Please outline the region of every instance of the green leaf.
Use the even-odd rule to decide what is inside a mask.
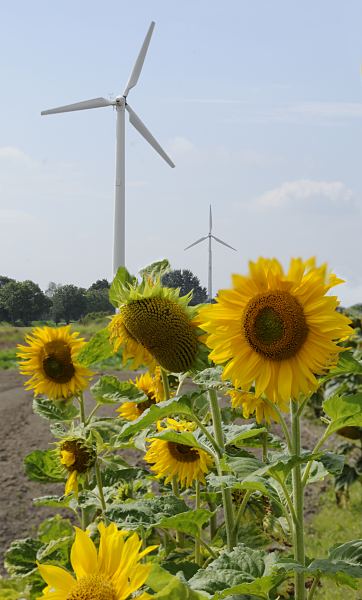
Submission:
[[[246,594],[264,600],[270,600],[269,592],[280,584],[283,579],[282,575],[268,575],[256,579],[249,583],[243,583],[226,589],[221,592],[216,593],[211,600],[219,600],[230,597],[231,595]]]
[[[323,377],[322,380],[324,382],[330,379],[332,379],[341,375],[358,375],[362,374],[362,363],[355,359],[351,351],[344,351],[340,355],[338,363],[334,368],[330,370],[328,374]]]
[[[333,396],[327,399],[323,404],[324,411],[332,421],[328,426],[328,430],[329,435],[341,428],[347,426],[355,426],[362,427],[362,393],[349,396]]]
[[[226,440],[226,445],[232,445],[234,446],[245,445],[241,443],[251,438],[256,437],[268,430],[264,427],[259,427],[254,424],[250,424],[240,425],[233,424],[224,428]]]
[[[344,465],[345,461],[345,457],[343,455],[330,452],[325,452],[320,455],[317,460],[321,462],[326,470],[333,475],[339,475],[343,470]]]
[[[147,528],[157,525],[163,518],[173,516],[177,514],[187,512],[188,508],[183,500],[172,495],[167,495],[151,499],[139,500],[111,506],[106,512],[106,516],[113,522],[126,529],[136,529],[141,526]]]
[[[205,600],[208,597],[191,589],[187,584],[168,572],[157,564],[153,564],[151,572],[146,582],[146,583],[156,594],[151,597],[160,600]]]
[[[59,508],[70,508],[72,511],[71,502],[71,498],[72,497],[68,496],[45,495],[45,496],[38,497],[33,499],[33,504],[36,506],[43,506]]]
[[[212,455],[212,453],[208,447],[197,440],[195,436],[192,432],[179,432],[171,430],[165,430],[152,435],[152,437],[161,439],[178,444],[182,444],[191,447],[200,449]]]
[[[213,514],[211,511],[203,509],[199,509],[195,510],[192,510],[169,517],[163,517],[157,526],[168,529],[173,529],[194,537],[199,537],[202,527],[209,522],[210,518]]]
[[[121,301],[122,296],[124,292],[124,288],[131,286],[136,282],[136,278],[130,274],[126,268],[122,266],[123,267],[119,267],[110,288],[109,293],[109,299],[112,304],[117,308]]]
[[[205,591],[212,594],[243,583],[251,582],[268,574],[267,569],[267,565],[270,560],[270,556],[260,550],[251,549],[240,543],[232,552],[225,551],[216,559],[209,564],[206,569],[200,569],[190,581],[190,585],[193,589]]]
[[[95,334],[82,349],[78,355],[77,360],[87,367],[88,367],[107,359],[113,356],[114,352],[113,348],[109,340],[109,329],[106,327]]]
[[[250,457],[246,456],[238,457],[228,456],[226,462],[226,466],[228,470],[232,472],[242,479],[253,473],[256,473],[260,469],[263,464],[260,460]]]
[[[99,404],[112,404],[121,402],[125,400],[146,400],[147,398],[145,394],[136,387],[133,383],[126,381],[120,381],[117,377],[109,375],[104,375],[89,389]]]
[[[155,278],[162,277],[165,273],[169,271],[171,267],[168,259],[164,259],[159,261],[154,262],[147,266],[139,270],[139,272],[142,278],[148,277]]]
[[[43,547],[38,550],[37,555],[37,561],[44,563],[56,563],[62,566],[66,566],[69,562],[70,550],[74,540],[73,535],[50,540],[50,542]]]
[[[66,475],[61,465],[59,456],[57,450],[35,450],[26,456],[24,460],[25,472],[29,479],[43,483],[54,482],[62,482],[66,480]]]
[[[0,578],[0,596],[1,600],[19,600],[19,598],[26,600],[30,598],[29,594],[29,590],[24,578],[12,578],[10,579],[6,578]]]
[[[13,541],[8,550],[6,550],[4,564],[6,569],[10,575],[26,575],[36,568],[37,553],[43,545],[41,541],[31,538],[22,539]]]
[[[221,378],[223,370],[223,368],[219,366],[215,367],[207,368],[196,374],[193,379],[194,383],[198,385],[204,389],[224,389],[226,386],[225,382],[223,382]]]
[[[192,416],[192,396],[194,395],[185,395],[152,405],[151,407],[144,411],[141,416],[130,424],[125,426],[118,438],[118,442],[130,437],[161,419],[171,416],[179,415]]]
[[[72,401],[57,400],[51,400],[45,397],[38,396],[33,399],[33,409],[34,413],[48,420],[57,421],[71,421],[77,416],[79,412],[76,407],[72,403]]]
[[[41,542],[45,544],[55,539],[60,538],[72,536],[74,533],[74,529],[69,519],[65,519],[58,515],[53,516],[45,520],[39,525],[38,530],[38,537]]]

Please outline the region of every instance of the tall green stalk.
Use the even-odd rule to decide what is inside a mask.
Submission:
[[[295,514],[294,529],[294,557],[297,562],[304,566],[305,562],[304,533],[304,490],[302,481],[301,464],[294,466],[292,473],[293,501]],[[301,454],[300,417],[298,410],[298,406],[297,402],[291,401],[290,409],[291,413],[292,433],[292,442],[293,454],[298,458]],[[305,584],[305,577],[304,573],[295,573],[295,600],[305,600],[306,595]]]
[[[201,528],[199,534],[199,535],[195,540],[195,562],[197,565],[201,565],[200,541],[201,533]],[[196,510],[200,508],[201,503],[200,492],[200,482],[196,479],[195,486],[195,508]]]
[[[222,495],[227,542],[228,550],[231,551],[236,544],[236,533],[234,527],[234,513],[232,501],[231,491],[224,486],[221,487]],[[209,389],[208,391],[210,408],[213,424],[215,439],[223,454],[225,449],[223,430],[222,425],[221,414],[218,399],[215,390]],[[219,461],[220,455],[217,460],[217,470],[219,475],[223,475],[223,472]]]

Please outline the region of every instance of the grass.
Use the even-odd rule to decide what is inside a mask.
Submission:
[[[338,508],[335,501],[333,488],[321,496],[319,509],[317,513],[309,524],[307,529],[306,538],[306,550],[307,556],[322,558],[326,558],[328,554],[328,549],[337,544],[346,542],[354,539],[362,539],[362,485],[356,484],[351,487],[351,495],[349,505],[347,509]],[[339,587],[333,582],[323,578],[321,587],[314,596],[315,600],[362,600],[362,585],[360,585],[359,590],[355,590],[345,587]]]

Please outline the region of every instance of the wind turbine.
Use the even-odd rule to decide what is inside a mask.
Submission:
[[[128,103],[127,98],[130,90],[137,84],[145,59],[155,25],[152,21],[138,55],[127,84],[122,95],[117,96],[113,101],[101,97],[42,111],[40,115],[45,115],[112,106],[116,108],[116,168],[114,222],[113,271],[115,275],[118,268],[125,265],[125,111],[128,112],[130,122],[135,128],[172,168],[176,166]]]
[[[213,239],[219,243],[235,251],[237,250],[212,234],[212,210],[210,204],[209,211],[209,232],[207,236],[202,237],[196,241],[185,248],[184,250],[187,250],[192,247],[198,244],[207,239],[209,240],[208,245],[208,254],[209,258],[208,263],[208,302],[212,302],[212,244],[211,240]]]

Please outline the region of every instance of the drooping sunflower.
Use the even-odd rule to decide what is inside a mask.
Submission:
[[[96,453],[93,447],[85,440],[81,438],[69,437],[61,441],[59,445],[60,459],[61,464],[65,467],[69,474],[65,489],[65,495],[74,492],[77,496],[78,492],[78,474],[82,474],[88,471],[95,463],[96,457]]]
[[[160,368],[157,366],[153,376],[149,371],[134,380],[130,380],[130,383],[134,384],[136,388],[144,393],[147,397],[147,399],[140,402],[124,402],[117,410],[120,414],[120,416],[130,421],[136,420],[144,411],[152,405],[163,400],[164,398],[164,393]]]
[[[230,390],[226,392],[231,398],[231,404],[233,408],[242,408],[243,418],[248,419],[255,414],[255,418],[258,423],[267,422],[269,425],[272,420],[279,421],[278,413],[261,396],[257,397],[254,393],[248,392],[244,392],[240,390]],[[279,401],[280,409],[284,411],[288,411],[288,406],[286,402]]]
[[[269,399],[275,402],[298,398],[300,393],[307,394],[318,386],[316,376],[322,374],[337,362],[339,354],[343,349],[337,344],[351,335],[350,320],[336,311],[339,302],[336,296],[327,296],[327,291],[343,281],[332,274],[328,275],[326,265],[317,267],[314,260],[292,259],[287,273],[277,260],[260,258],[257,262],[250,262],[248,276],[233,275],[233,289],[219,291],[216,304],[203,308],[199,315],[200,326],[208,333],[207,344],[212,350],[209,357],[216,363],[225,365],[223,378],[232,380],[234,387],[249,390],[254,383],[257,397],[265,393]]]
[[[31,377],[25,384],[26,389],[33,389],[36,394],[44,394],[54,400],[62,398],[66,399],[79,393],[87,387],[92,373],[77,361],[77,355],[85,343],[83,339],[78,338],[79,333],[70,331],[70,325],[58,328],[44,327],[38,327],[32,330],[31,334],[27,335],[25,339],[28,345],[18,345],[17,356],[22,359],[19,363],[19,369],[21,373]]]
[[[116,352],[121,347],[123,351],[123,362],[130,358],[132,369],[144,364],[153,369],[157,364],[168,371],[178,373],[187,371],[194,366],[197,359],[199,344],[197,329],[193,321],[197,311],[196,307],[190,306],[191,293],[181,297],[178,289],[162,287],[160,279],[144,278],[140,284],[136,282],[128,285],[119,285],[117,291],[117,298],[119,313],[113,317],[109,325],[110,335],[110,340]]]
[[[157,479],[165,478],[165,483],[169,483],[175,477],[182,487],[190,487],[195,480],[205,484],[205,474],[207,474],[213,462],[212,457],[204,450],[179,443],[156,438],[151,438],[149,447],[145,455],[144,459],[152,465],[151,470],[155,472]],[[185,431],[193,431],[195,427],[195,423],[189,423],[184,421],[178,422],[173,419],[166,419],[166,427],[158,426],[158,430],[167,429],[180,432]]]
[[[71,551],[71,563],[76,577],[64,569],[57,566],[38,564],[39,571],[47,586],[43,591],[43,595],[37,600],[126,600],[145,583],[151,569],[151,564],[141,564],[141,559],[158,546],[151,546],[140,552],[142,542],[136,533],[129,536],[129,531],[119,531],[114,523],[106,526],[102,522],[98,526],[100,538],[98,553],[94,543],[86,532],[76,527],[76,535]]]

